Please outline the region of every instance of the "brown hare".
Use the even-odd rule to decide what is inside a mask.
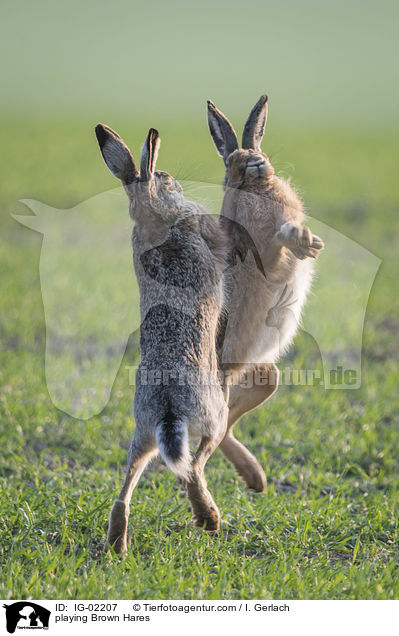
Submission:
[[[201,206],[185,199],[180,184],[169,174],[155,169],[160,140],[157,130],[150,129],[142,150],[140,172],[130,151],[119,136],[109,127],[99,124],[96,128],[97,139],[105,162],[113,175],[120,179],[129,200],[129,210],[134,223],[132,238],[134,265],[140,292],[141,329],[140,333],[141,361],[137,374],[134,408],[136,431],[130,450],[127,475],[124,485],[111,511],[107,542],[118,552],[125,552],[129,509],[132,492],[147,463],[159,451],[166,464],[186,486],[196,523],[208,530],[217,530],[220,522],[219,511],[208,490],[204,475],[205,463],[225,435],[227,423],[227,406],[224,393],[219,382],[215,341],[217,325],[223,301],[223,278],[227,240],[218,222]],[[199,440],[198,448],[192,457],[189,447],[189,437]]]
[[[252,110],[245,125],[240,149],[235,131],[228,119],[209,100],[207,113],[210,132],[218,152],[225,162],[224,198],[219,221],[229,234],[231,267],[227,270],[225,284],[228,291],[227,316],[222,324],[218,337],[220,364],[227,374],[231,373],[230,384],[228,430],[220,446],[221,450],[234,465],[251,489],[262,492],[266,484],[265,473],[255,458],[233,435],[232,427],[241,416],[266,400],[276,391],[278,383],[278,370],[275,363],[292,341],[298,326],[302,309],[311,284],[314,261],[323,247],[323,241],[312,233],[305,224],[305,216],[301,200],[288,182],[276,175],[268,157],[260,148],[267,120],[267,95],[262,95]],[[252,389],[239,386],[239,377],[244,373],[252,378]],[[237,256],[243,261],[234,267]],[[255,245],[256,259],[251,245]]]

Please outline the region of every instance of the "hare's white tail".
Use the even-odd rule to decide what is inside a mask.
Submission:
[[[191,458],[188,440],[188,428],[187,423],[175,417],[171,414],[167,414],[157,425],[156,432],[156,440],[160,453],[168,468],[179,477],[185,480],[188,478],[191,467]]]

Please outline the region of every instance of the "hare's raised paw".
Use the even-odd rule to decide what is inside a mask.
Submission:
[[[291,250],[296,257],[302,260],[308,257],[316,258],[321,250],[324,248],[324,244],[321,238],[311,233],[310,228],[291,222],[287,222],[281,226],[280,230],[277,234],[277,237],[283,246],[284,246]]]

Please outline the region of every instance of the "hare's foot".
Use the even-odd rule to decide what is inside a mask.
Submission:
[[[220,513],[208,490],[207,490],[205,482],[192,481],[187,484],[187,491],[193,511],[193,520],[196,526],[203,528],[208,531],[218,531],[220,526]]]
[[[296,257],[302,260],[308,257],[316,258],[321,250],[324,248],[324,244],[321,238],[313,234],[308,227],[292,222],[287,222],[281,226],[280,230],[277,234],[277,237],[281,244],[291,250]]]
[[[220,524],[220,513],[208,489],[204,474],[204,469],[206,462],[217,447],[225,433],[225,425],[220,430],[217,436],[213,437],[203,436],[197,450],[192,459],[192,469],[186,484],[188,497],[193,511],[193,518],[197,526],[201,527],[209,531],[215,532],[219,530]]]
[[[267,488],[267,481],[266,476],[263,470],[260,465],[256,461],[256,464],[248,464],[245,469],[246,470],[242,472],[242,476],[249,490],[258,493],[264,493]]]
[[[197,527],[200,527],[210,532],[215,532],[219,531],[220,525],[220,515],[219,511],[216,507],[199,513],[201,512],[196,512],[193,517],[194,522]]]
[[[241,475],[249,489],[255,492],[265,492],[267,484],[266,476],[262,468],[256,459],[245,446],[238,441],[230,431],[218,447],[233,464],[240,475]]]
[[[107,547],[111,547],[119,554],[123,554],[127,552],[127,544],[126,540],[127,536],[128,519],[129,513],[128,505],[124,502],[120,500],[116,500],[111,511],[110,515],[107,540]]]
[[[248,462],[245,467],[243,466],[241,471],[238,471],[244,480],[247,487],[250,490],[257,493],[262,493],[266,492],[267,486],[267,481],[266,476],[263,470],[256,460],[252,463]]]

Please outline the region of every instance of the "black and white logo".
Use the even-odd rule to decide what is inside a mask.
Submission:
[[[9,605],[5,604],[3,606],[6,611],[6,627],[8,632],[12,634],[14,633],[16,629],[48,629],[49,621],[51,612],[45,608],[37,604],[30,601],[19,601]]]

